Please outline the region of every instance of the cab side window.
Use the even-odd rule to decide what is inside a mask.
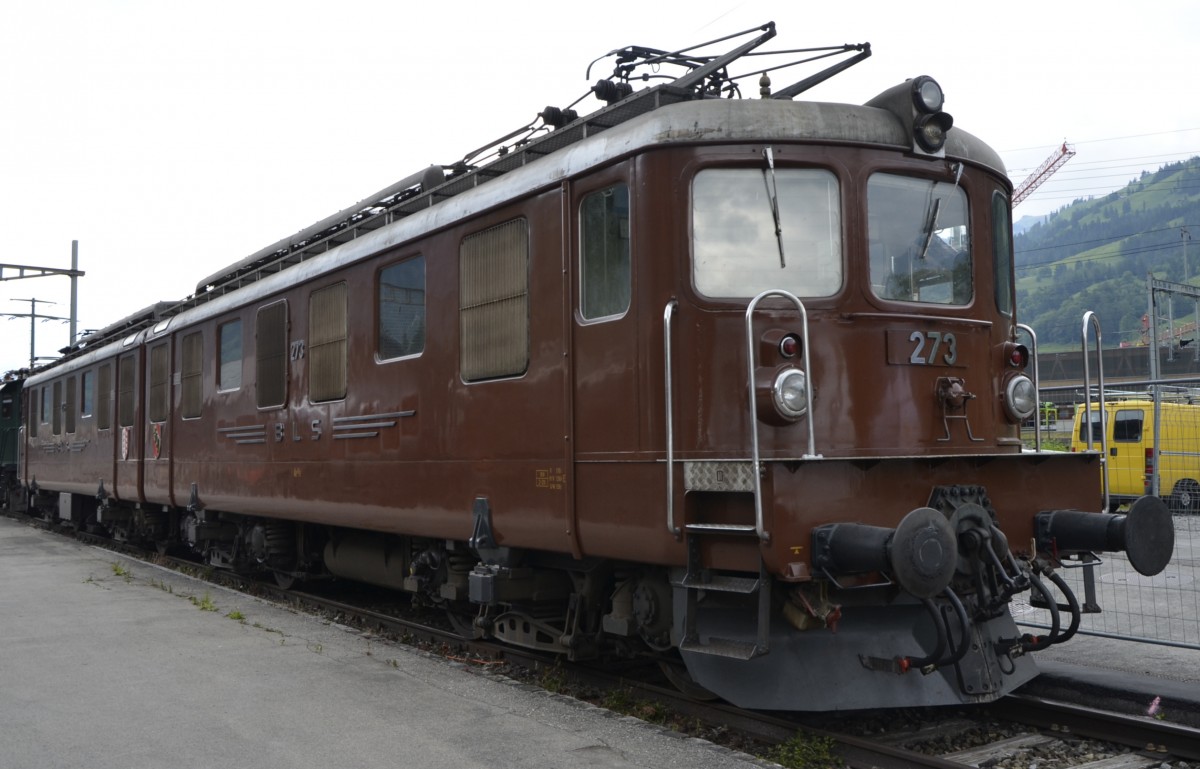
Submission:
[[[627,185],[619,184],[591,194],[584,198],[580,207],[580,314],[586,321],[622,315],[629,308],[631,287],[629,197]]]

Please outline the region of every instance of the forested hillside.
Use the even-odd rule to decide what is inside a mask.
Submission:
[[[1142,319],[1147,311],[1146,276],[1151,272],[1158,278],[1200,286],[1200,156],[1143,175],[1122,189],[1101,198],[1075,201],[1014,239],[1019,319],[1035,328],[1041,345],[1078,344],[1082,314],[1089,309],[1095,311],[1102,321],[1106,345],[1120,341],[1137,342],[1142,334]],[[1181,227],[1190,224],[1195,240],[1188,243],[1188,265],[1184,264],[1184,243]],[[1176,303],[1176,320],[1189,319],[1193,313],[1191,303]]]

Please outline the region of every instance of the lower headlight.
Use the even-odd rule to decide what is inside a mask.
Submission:
[[[1031,417],[1037,408],[1037,395],[1036,388],[1030,378],[1022,374],[1014,376],[1008,380],[1005,389],[1005,408],[1010,419],[1016,422],[1021,422]]]
[[[778,413],[784,418],[791,421],[799,420],[807,411],[806,377],[803,371],[793,368],[788,368],[778,374],[775,379],[772,388],[773,402]]]

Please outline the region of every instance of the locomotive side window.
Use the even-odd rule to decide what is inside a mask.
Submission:
[[[80,415],[85,418],[93,415],[95,390],[95,375],[93,371],[86,371],[82,373],[81,390]]]
[[[312,403],[344,398],[347,390],[347,299],[346,282],[341,282],[313,292],[310,297],[308,344],[307,352],[309,363],[309,398]]]
[[[41,389],[40,408],[40,422],[43,424],[48,424],[50,417],[50,387],[44,387]]]
[[[36,391],[30,393],[30,399],[28,403],[29,420],[29,436],[35,439],[38,435],[38,425],[40,421],[38,413],[39,402],[36,396]]]
[[[874,293],[882,299],[950,305],[969,305],[973,296],[966,193],[955,184],[881,173],[873,175],[868,182],[868,204],[871,280]]]
[[[149,420],[153,423],[166,421],[168,410],[170,367],[170,362],[167,343],[162,343],[150,349],[150,382],[148,404],[148,410]]]
[[[995,297],[998,311],[1010,317],[1013,311],[1013,262],[1011,212],[1007,198],[998,191],[993,193],[992,203],[993,249],[993,260],[995,276]]]
[[[379,279],[378,304],[378,343],[377,352],[380,360],[389,360],[423,353],[425,345],[426,301],[425,282],[425,260],[422,255],[390,266],[381,271]]]
[[[581,238],[580,249],[580,312],[584,319],[591,320],[623,314],[629,308],[631,283],[630,251],[629,197],[627,185],[619,184],[586,196],[580,207]]]
[[[107,363],[100,366],[98,372],[97,395],[97,408],[96,412],[97,420],[97,429],[105,430],[111,428],[112,379],[111,364]]]
[[[284,300],[259,308],[256,319],[256,384],[257,404],[259,408],[281,407],[285,402],[287,395],[287,368],[288,356],[287,331],[287,305]]]
[[[203,389],[202,369],[203,363],[203,332],[194,332],[182,338],[182,360],[180,384],[181,388],[181,415],[185,420],[201,417]]]
[[[830,296],[842,286],[841,220],[838,181],[832,172],[819,169],[777,169],[771,174],[761,169],[741,169],[706,169],[697,174],[692,185],[693,279],[697,292],[710,297],[752,297],[766,289],[785,289],[799,296]]]
[[[242,325],[240,320],[233,320],[220,326],[218,332],[218,343],[220,360],[218,374],[218,389],[223,391],[241,388],[243,359],[242,346]]]
[[[118,369],[117,420],[118,426],[125,427],[132,426],[134,421],[134,398],[135,374],[134,357],[131,355],[123,357],[118,360]]]
[[[54,435],[60,435],[62,431],[63,395],[63,386],[62,381],[56,381],[53,385],[52,431]]]
[[[66,381],[66,397],[64,405],[65,415],[65,433],[72,434],[76,432],[77,380],[75,376],[70,376]]]
[[[469,382],[523,374],[527,370],[529,357],[528,250],[527,221],[516,219],[464,238],[460,247],[460,366],[462,379]]]

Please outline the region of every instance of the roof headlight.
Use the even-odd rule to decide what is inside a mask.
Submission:
[[[920,111],[929,114],[939,112],[944,104],[944,93],[939,84],[930,76],[920,76],[912,80],[912,94],[914,106]]]
[[[932,153],[940,151],[946,142],[946,133],[952,126],[952,117],[945,113],[936,113],[919,117],[914,121],[914,138],[918,146],[926,152]]]
[[[806,391],[806,377],[804,372],[795,368],[787,368],[780,372],[775,378],[772,388],[772,397],[776,411],[785,419],[789,421],[795,421],[803,417],[807,410],[808,405]]]
[[[1006,411],[1010,419],[1015,422],[1022,422],[1031,417],[1037,408],[1037,391],[1031,379],[1023,374],[1018,374],[1009,379],[1005,387],[1005,398],[1004,403]]]
[[[910,135],[914,153],[943,157],[947,135],[953,125],[953,117],[944,111],[945,94],[938,82],[931,77],[922,74],[886,90],[867,102],[865,106],[885,109],[892,113]]]

